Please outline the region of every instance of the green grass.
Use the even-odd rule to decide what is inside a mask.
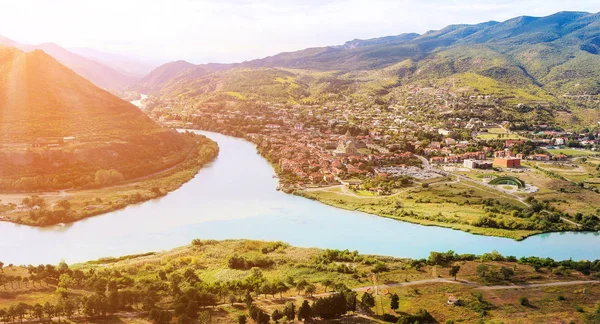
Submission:
[[[521,203],[512,198],[498,191],[473,184],[458,183],[452,184],[432,185],[428,188],[415,188],[398,196],[390,197],[385,196],[369,198],[348,196],[343,194],[338,190],[313,191],[297,193],[303,196],[336,207],[349,210],[355,210],[390,218],[422,225],[446,227],[482,235],[506,237],[519,240],[531,235],[540,233],[540,231],[530,230],[513,230],[479,227],[470,225],[481,216],[485,215],[484,209],[476,202],[482,199],[490,198],[518,206],[523,207]],[[518,222],[523,220],[504,214],[505,219]]]
[[[500,135],[500,133],[490,133],[486,134],[481,134],[477,135],[477,139],[488,140],[498,139],[507,140],[518,140],[525,139],[525,138],[517,134],[504,134]]]
[[[553,155],[562,154],[564,154],[571,157],[576,156],[585,156],[596,155],[600,154],[600,152],[588,150],[581,150],[575,149],[565,148],[563,149],[547,149],[548,152]]]
[[[225,93],[233,97],[244,101],[247,100],[247,97],[239,92],[230,91]]]

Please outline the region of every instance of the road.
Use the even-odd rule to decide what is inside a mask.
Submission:
[[[431,169],[431,166],[429,162],[425,157],[418,155],[415,154],[414,156],[418,158],[418,159],[422,161],[422,165],[424,169],[428,170]]]
[[[463,285],[483,290],[495,290],[518,289],[538,288],[547,287],[565,286],[587,284],[598,284],[600,281],[595,280],[579,281],[567,281],[538,284],[508,285],[501,285],[487,286],[478,284],[470,281],[458,279],[457,281],[451,279],[441,278],[436,278],[432,279],[428,279],[409,282],[386,284],[379,285],[378,288],[381,289],[397,287],[414,286],[435,283],[447,283]],[[370,286],[352,289],[354,291],[359,292],[363,292],[369,289],[373,289],[376,287]]]

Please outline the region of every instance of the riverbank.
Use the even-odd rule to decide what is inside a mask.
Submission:
[[[284,187],[284,192],[314,200],[330,206],[347,210],[363,212],[378,216],[425,226],[434,226],[459,230],[472,234],[513,239],[519,241],[538,234],[555,232],[582,231],[586,230],[569,222],[549,223],[536,224],[515,214],[513,210],[523,210],[527,205],[517,197],[464,180],[449,181],[444,178],[428,181],[416,181],[411,187],[396,189],[396,193],[391,195],[374,195],[358,197],[334,190],[309,190],[298,188]],[[259,146],[260,142],[236,131],[224,129],[209,129],[226,135],[243,139]],[[265,158],[280,178],[284,177],[277,162],[257,148],[258,153]]]
[[[46,303],[58,306],[49,313],[26,312],[22,319],[29,321],[62,317],[68,323],[102,319],[125,318],[121,323],[130,323],[132,318],[138,319],[135,323],[157,322],[157,313],[168,317],[166,323],[186,317],[208,319],[209,323],[233,323],[241,315],[249,316],[250,308],[255,307],[270,316],[284,310],[286,305],[294,305],[296,319],[301,305],[306,301],[312,306],[318,300],[340,293],[356,298],[356,308],[342,311],[345,323],[381,322],[385,314],[398,317],[415,316],[423,308],[438,324],[450,321],[472,323],[482,319],[487,322],[512,322],[518,317],[522,323],[550,322],[559,318],[565,321],[584,322],[595,319],[596,302],[600,296],[596,262],[556,262],[548,259],[506,257],[494,252],[481,255],[459,255],[452,252],[430,253],[429,258],[419,260],[376,255],[367,255],[352,251],[294,247],[284,242],[241,240],[195,240],[191,244],[168,251],[102,259],[71,265],[61,263],[50,272],[43,269],[6,265],[2,274],[7,280],[0,287],[0,310],[9,310],[11,306],[24,308]],[[399,309],[390,308],[393,293],[399,296]],[[361,302],[367,294],[373,297],[373,303]],[[107,286],[106,292],[97,290],[98,285]],[[3,322],[19,322],[17,316]],[[317,307],[313,314],[317,318],[320,314]]]
[[[200,169],[217,157],[219,150],[217,143],[203,136],[188,134],[189,140],[194,142],[192,148],[186,158],[176,165],[149,175],[107,187],[91,189],[41,193],[26,193],[0,194],[0,200],[5,206],[0,215],[0,220],[24,225],[44,227],[59,224],[67,224],[91,217],[100,215],[119,210],[131,205],[162,197],[179,188],[194,177]],[[32,207],[15,207],[22,204],[24,199],[32,201]]]
[[[376,197],[361,197],[360,199],[339,193],[334,193],[325,190],[321,191],[315,191],[295,190],[293,194],[309,199],[311,199],[333,207],[354,211],[358,211],[378,216],[420,225],[425,226],[433,226],[453,229],[463,231],[471,234],[496,237],[509,238],[518,241],[524,240],[528,237],[544,233],[543,231],[510,230],[486,228],[473,226],[467,223],[460,223],[460,220],[454,219],[449,219],[445,222],[435,220],[444,207],[432,208],[428,210],[420,210],[421,214],[417,214],[409,212],[399,213],[392,206],[396,203],[386,197],[382,198]],[[446,208],[445,212],[450,212]],[[430,217],[433,219],[426,219]]]

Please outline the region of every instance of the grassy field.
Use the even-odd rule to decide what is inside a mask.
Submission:
[[[585,156],[596,155],[600,154],[600,152],[588,150],[578,149],[562,148],[564,149],[547,149],[548,152],[553,155],[562,154],[564,154],[571,157],[574,156]]]
[[[488,128],[488,133],[482,134],[480,134],[476,137],[479,139],[486,140],[497,139],[512,140],[516,140],[525,139],[525,138],[517,134],[510,133],[509,135],[505,129],[501,128]]]
[[[447,178],[423,187],[419,185],[409,188],[399,189],[399,193],[389,196],[375,196],[371,198],[359,193],[350,194],[338,187],[298,192],[297,194],[340,208],[359,211],[422,225],[446,227],[481,235],[506,237],[519,240],[532,235],[548,231],[564,231],[581,230],[585,227],[573,225],[573,222],[580,224],[581,218],[576,219],[575,215],[579,213],[592,217],[593,221],[586,225],[588,230],[595,230],[594,223],[600,211],[600,195],[595,191],[600,189],[600,182],[595,165],[586,161],[576,161],[568,164],[562,164],[524,162],[520,172],[504,171],[473,170],[454,173],[474,180],[450,183]],[[514,176],[524,181],[527,185],[535,187],[531,193],[525,193],[506,188],[511,193],[505,193],[483,185],[482,181],[485,177]],[[513,214],[516,209],[527,210],[528,204],[524,201],[530,197],[548,204],[547,210],[536,216],[521,216]],[[543,217],[548,213],[559,212],[562,220],[551,223],[543,221]],[[500,226],[488,225],[481,220],[485,217],[492,217]],[[502,208],[493,208],[483,203],[490,200],[497,201]]]
[[[173,302],[170,296],[175,276],[196,276],[199,283],[195,287],[226,287],[228,283],[256,278],[256,272],[264,282],[283,280],[288,288],[280,294],[252,293],[254,304],[268,314],[290,302],[299,307],[304,300],[314,301],[332,292],[332,285],[342,284],[357,291],[359,301],[364,293],[376,291],[374,307],[360,307],[355,316],[344,317],[343,323],[383,323],[379,316],[385,314],[413,314],[423,307],[441,324],[450,319],[457,322],[474,323],[482,319],[487,323],[539,323],[558,318],[584,324],[587,315],[595,313],[596,302],[600,297],[600,287],[591,283],[562,286],[572,281],[588,281],[594,278],[573,270],[564,269],[559,272],[548,268],[535,268],[528,264],[512,261],[492,261],[504,258],[493,253],[484,256],[439,263],[432,258],[420,261],[382,256],[364,255],[347,251],[328,251],[311,248],[296,248],[283,243],[240,240],[222,241],[199,241],[195,244],[164,252],[115,259],[107,258],[92,262],[72,265],[65,271],[65,265],[57,267],[68,273],[78,271],[89,278],[79,284],[70,282],[66,299],[83,303],[98,291],[98,282],[106,283],[103,278],[111,278],[126,290],[140,289],[152,282],[159,285],[157,306],[168,310]],[[0,285],[0,311],[21,303],[58,304],[61,298],[55,282],[34,284],[15,283]],[[248,309],[239,299],[244,293],[234,288],[224,295],[217,292],[217,305],[199,309],[211,319],[200,323],[236,323],[238,315],[247,314]],[[135,304],[130,308],[93,317],[88,316],[85,304],[77,309],[70,320],[61,319],[67,323],[148,323],[142,304]],[[231,269],[232,256],[248,258],[265,258],[273,261],[272,265],[250,269]],[[2,275],[32,278],[24,267],[6,265]],[[294,287],[289,278],[297,283],[304,280],[316,288],[312,295]],[[390,309],[390,299],[386,292],[399,294],[401,306],[397,312]],[[561,286],[505,289],[517,285],[527,285],[532,283],[541,284],[557,283]],[[458,281],[454,281],[448,270],[455,265],[460,266]],[[446,302],[451,295],[461,301],[460,306],[448,306]],[[499,269],[512,269],[509,277],[498,276]],[[520,297],[527,297],[530,303],[525,306],[520,304]],[[487,266],[487,275],[482,275],[478,269],[482,265]],[[190,288],[185,281],[179,284],[182,290]],[[376,290],[375,285],[388,285]],[[235,296],[232,304],[227,296]],[[377,276],[372,275],[377,267]]]
[[[499,134],[490,133],[486,134],[481,134],[477,135],[477,139],[488,140],[496,139],[511,140],[516,140],[525,139],[525,138],[517,134],[505,134],[501,135]]]
[[[522,203],[513,198],[493,189],[469,183],[461,182],[459,183],[449,183],[431,184],[428,188],[416,187],[405,190],[398,195],[391,197],[382,196],[370,198],[366,197],[356,197],[345,194],[338,188],[313,191],[305,191],[299,194],[308,198],[316,200],[335,207],[351,210],[355,210],[427,226],[441,226],[469,232],[475,234],[505,237],[516,239],[522,239],[528,236],[540,233],[540,231],[530,230],[513,230],[478,227],[471,224],[485,214],[484,208],[480,203],[482,199],[495,199],[501,202],[523,207]],[[506,220],[513,221],[521,221],[517,218],[505,215]]]

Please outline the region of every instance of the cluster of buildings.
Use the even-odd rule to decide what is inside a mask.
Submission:
[[[381,153],[377,152],[372,153],[368,146],[372,139],[368,136],[362,136],[360,140],[352,136],[349,132],[342,136],[334,134],[320,134],[314,137],[299,134],[299,130],[285,129],[284,132],[272,132],[257,134],[250,134],[249,138],[258,144],[262,154],[273,161],[277,161],[283,182],[289,182],[287,177],[294,180],[287,185],[298,186],[309,184],[333,184],[352,177],[361,178],[378,176],[383,177],[389,176],[376,171],[376,167],[393,165],[401,166],[414,157],[410,152]],[[288,137],[291,133],[297,135],[294,142],[290,142]]]
[[[488,95],[467,95],[454,93],[443,87],[426,87],[408,86],[398,91],[403,91],[396,100],[385,107],[351,99],[333,101],[320,104],[297,104],[292,106],[279,103],[257,102],[250,104],[196,103],[192,100],[168,99],[152,103],[153,109],[149,111],[150,115],[166,126],[207,129],[243,137],[257,144],[261,153],[280,169],[282,176],[291,179],[292,185],[320,184],[330,184],[353,178],[396,176],[404,175],[426,179],[429,175],[410,167],[419,163],[411,152],[424,156],[433,164],[458,164],[468,168],[485,169],[494,167],[518,168],[524,159],[537,161],[566,160],[567,156],[535,153],[530,155],[512,154],[514,145],[523,144],[524,140],[504,140],[504,151],[491,146],[484,140],[477,139],[477,135],[489,128],[508,127],[506,123],[495,120],[485,121],[471,116],[497,116],[492,110],[499,109],[500,98]],[[548,130],[530,136],[535,145],[564,145],[572,134]],[[468,118],[462,118],[461,112],[468,112]]]

